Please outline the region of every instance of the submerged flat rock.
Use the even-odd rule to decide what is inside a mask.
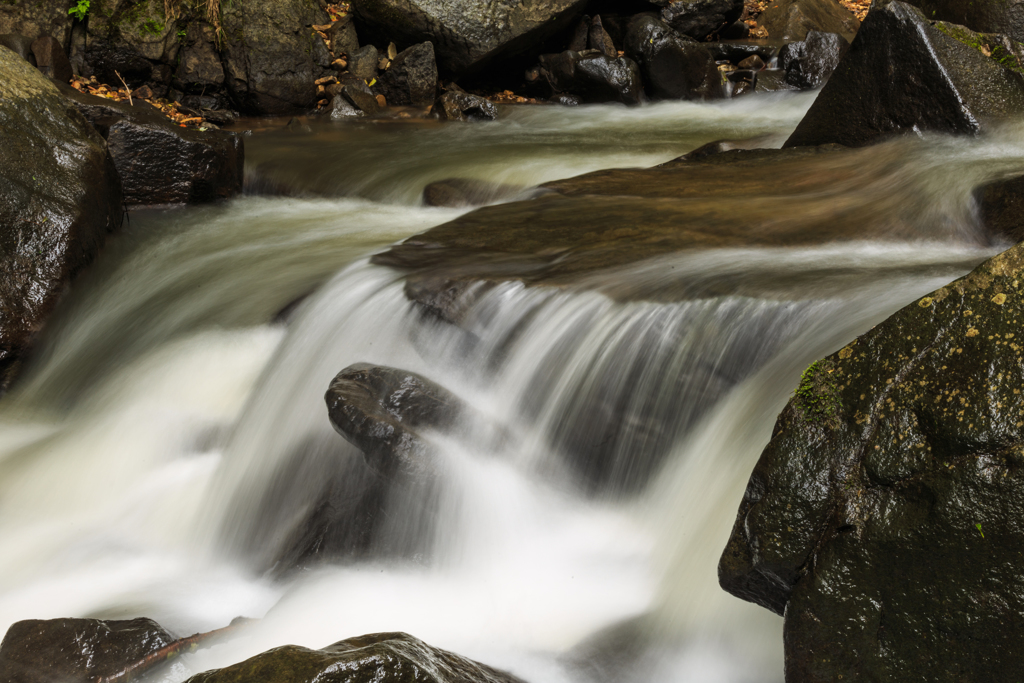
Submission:
[[[1024,320],[1024,246],[1018,245],[982,264],[970,274],[910,304],[839,351],[809,367],[752,473],[719,568],[721,586],[735,595],[785,615],[786,680],[801,683],[823,681],[1017,681],[1024,670],[1024,581],[1020,568],[1024,537],[1024,366],[1021,362],[1021,331]]]

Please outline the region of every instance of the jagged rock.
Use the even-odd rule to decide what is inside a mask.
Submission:
[[[79,110],[106,138],[110,154],[122,180],[125,203],[143,205],[189,203],[199,203],[230,197],[241,191],[243,179],[244,144],[240,135],[221,131],[202,131],[178,127],[150,105],[140,101],[135,106],[78,92],[67,86],[63,91]]]
[[[588,31],[588,49],[597,50],[610,59],[615,59],[618,55],[613,40],[604,27],[600,15],[593,18]]]
[[[359,363],[344,369],[333,380],[325,396],[331,423],[335,430],[364,454],[367,464],[375,471],[389,479],[400,473],[418,476],[429,475],[433,472],[434,464],[430,446],[419,433],[423,430],[442,430],[455,425],[464,409],[461,399],[439,385],[417,374],[395,368]]]
[[[738,20],[743,12],[743,0],[674,0],[662,9],[661,16],[664,22],[680,33],[698,40],[702,40]]]
[[[574,27],[572,38],[567,49],[572,51],[579,52],[588,49],[591,19],[590,15],[583,15]]]
[[[328,34],[331,46],[331,50],[336,57],[350,56],[360,47],[357,33],[355,25],[352,20],[351,15],[347,14],[332,25]]]
[[[4,683],[89,683],[122,673],[128,665],[135,663],[174,641],[174,637],[152,620],[144,618],[108,621],[64,618],[48,620],[26,620],[15,623],[8,630],[0,646],[0,680]]]
[[[1024,653],[1024,581],[1018,567],[1024,540],[1024,397],[1019,390],[1024,381],[1018,339],[1024,314],[1024,246],[1018,245],[982,264],[970,274],[909,305],[840,350],[808,368],[753,471],[718,572],[725,590],[785,615],[786,676],[789,681],[1011,681],[1019,679]]]
[[[928,21],[918,9],[897,0],[871,9],[852,45],[785,146],[813,145],[833,142],[850,146],[867,145],[889,135],[914,131],[933,131],[964,134],[979,133],[987,120],[1024,113],[1024,71],[1011,43],[1005,37],[973,33],[958,25]]]
[[[13,1],[0,2],[0,34],[21,34],[33,39],[43,35],[54,36],[62,45],[67,46],[70,39],[72,20],[68,12],[68,2],[64,0],[47,0]]]
[[[849,43],[841,36],[834,33],[823,33],[811,30],[804,41],[789,43],[780,50],[778,61],[779,68],[786,70],[786,82],[797,89],[812,89],[821,86],[830,76],[849,47]]]
[[[779,49],[775,46],[758,42],[751,43],[737,42],[709,42],[701,44],[709,50],[716,61],[727,61],[736,65],[743,60],[752,56],[759,56],[765,63],[769,63],[776,54]]]
[[[424,42],[413,46],[399,53],[379,80],[379,87],[389,105],[424,107],[432,105],[436,98],[438,75],[433,46],[430,42]]]
[[[773,0],[759,18],[759,23],[768,31],[770,39],[786,41],[799,41],[805,39],[808,32],[813,30],[828,33],[837,33],[850,40],[858,31],[860,23],[854,15],[835,0]]]
[[[356,0],[352,5],[362,32],[377,34],[375,42],[383,44],[390,40],[407,45],[429,40],[434,46],[440,71],[447,78],[456,79],[461,75],[479,73],[490,64],[509,60],[527,53],[569,25],[583,10],[587,0],[526,0],[514,3],[495,3],[490,0],[468,0],[458,3],[440,3],[421,0]]]
[[[364,81],[357,79],[351,79],[339,84],[339,94],[349,103],[354,107],[363,113],[370,116],[380,113],[381,107],[374,94]]]
[[[376,78],[379,55],[375,46],[371,45],[366,45],[353,52],[349,57],[349,72],[354,76],[368,82]]]
[[[187,28],[180,54],[180,60],[174,75],[174,86],[185,92],[199,92],[215,91],[224,86],[225,74],[217,48],[217,37],[214,27],[204,22],[191,22]]]
[[[780,69],[766,69],[759,72],[757,80],[755,84],[755,92],[768,92],[789,91],[797,89],[787,82],[786,72]]]
[[[518,678],[450,652],[433,647],[407,634],[401,633],[378,633],[347,639],[317,651],[292,645],[275,648],[235,665],[193,676],[187,683],[302,683],[344,681],[348,683],[370,683],[388,681],[406,681],[420,683],[522,683]]]
[[[469,94],[454,88],[450,88],[440,96],[432,109],[432,113],[442,120],[456,121],[477,120],[495,120],[498,116],[498,111],[496,105],[485,98]]]
[[[495,183],[485,181],[457,178],[452,178],[428,184],[424,189],[423,194],[424,204],[428,206],[460,208],[470,206],[478,206],[505,199],[509,199],[523,194],[524,188],[518,186]]]
[[[0,128],[5,134],[0,150],[0,338],[0,388],[7,386],[19,361],[74,276],[94,259],[109,233],[122,225],[122,196],[119,178],[102,137],[69,105],[53,83],[23,59],[6,48],[0,47]]]
[[[740,69],[751,69],[757,71],[759,71],[765,68],[765,62],[760,56],[755,54],[748,57],[740,61],[737,65]]]
[[[1024,3],[1020,0],[1001,0],[997,2],[992,0],[914,0],[908,3],[921,9],[923,14],[930,19],[943,21],[963,25],[972,30],[985,33],[998,33],[1005,34],[1015,41],[1024,41]]]
[[[551,94],[568,93],[580,97],[583,102],[619,102],[630,105],[640,104],[643,100],[643,84],[638,65],[632,60],[624,56],[613,60],[596,51],[589,50],[582,53],[568,51],[540,56],[539,80],[545,84]]]
[[[624,45],[625,53],[639,65],[647,92],[651,97],[669,99],[716,99],[724,96],[723,84],[713,56],[703,45],[679,34],[652,14],[641,14],[634,17],[628,25]]]
[[[329,23],[329,17],[318,3],[305,0],[237,0],[222,4],[222,21],[225,39],[222,49],[222,56],[227,88],[237,106],[244,114],[286,114],[313,107],[316,97],[315,80],[330,74],[331,57],[322,39],[310,27]]]
[[[32,43],[31,48],[37,68],[47,76],[61,82],[69,82],[73,75],[72,66],[63,48],[57,40],[50,36],[41,36]]]

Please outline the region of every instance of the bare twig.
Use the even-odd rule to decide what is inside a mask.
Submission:
[[[126,90],[129,101],[130,106],[134,106],[132,99],[131,91],[126,82],[121,75],[116,69],[115,73],[119,79],[120,79]]]
[[[233,620],[229,626],[204,633],[198,633],[188,637],[179,639],[150,654],[145,657],[130,664],[117,673],[96,679],[91,683],[126,683],[137,678],[144,673],[181,655],[195,650],[202,646],[208,646],[211,640],[234,632],[256,621],[239,617]]]

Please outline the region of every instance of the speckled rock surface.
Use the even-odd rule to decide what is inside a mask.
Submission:
[[[830,681],[1017,681],[1024,673],[1024,479],[1024,339],[1024,246],[1017,246],[984,263],[968,275],[911,304],[842,349],[811,366],[783,413],[752,475],[719,568],[721,586],[733,594],[785,615],[786,681],[804,683]]]
[[[9,49],[0,47],[0,128],[4,133],[0,153],[0,362],[0,388],[6,385],[23,355],[71,279],[96,256],[108,233],[121,226],[122,214],[120,181],[103,139],[41,73]]]
[[[400,682],[405,683],[521,683],[518,679],[506,673],[460,656],[431,646],[405,633],[379,633],[348,639],[319,650],[290,645],[270,650],[233,666],[200,674],[189,679],[188,683],[360,683]]]

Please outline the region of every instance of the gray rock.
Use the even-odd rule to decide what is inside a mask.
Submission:
[[[970,274],[910,304],[840,350],[808,368],[753,471],[718,571],[724,589],[785,616],[786,677],[792,681],[1016,681],[1024,658],[1024,578],[1019,570],[1020,549],[1024,546],[1024,396],[1020,391],[1024,376],[1018,345],[1024,298],[1024,246],[1018,245],[981,265]]]
[[[41,36],[32,42],[31,49],[38,69],[47,76],[61,82],[66,83],[70,81],[73,75],[72,66],[60,43],[54,38],[50,36]]]
[[[0,34],[17,33],[33,39],[42,35],[53,35],[64,47],[69,44],[73,19],[69,16],[67,0],[26,0],[0,2]]]
[[[1019,0],[915,0],[908,3],[921,9],[923,14],[930,19],[943,21],[963,25],[974,31],[986,33],[1002,33],[1019,42],[1024,40],[1024,2]]]
[[[979,210],[982,223],[992,237],[997,240],[1008,240],[1015,243],[1024,240],[1024,176],[1018,176],[991,182],[976,189],[974,194]]]
[[[378,50],[372,45],[366,45],[349,55],[348,66],[350,74],[367,82],[374,80],[377,75],[377,66],[379,59]]]
[[[242,112],[252,114],[285,114],[312,107],[316,98],[316,80],[329,74],[330,55],[322,39],[312,31],[311,26],[329,23],[329,17],[318,3],[305,0],[277,0],[270,2],[259,0],[237,0],[222,4],[222,19],[225,35],[222,53],[227,88],[237,106]]]
[[[849,44],[842,36],[832,33],[823,33],[816,31],[809,31],[806,40],[787,44],[779,51],[778,66],[786,71],[786,82],[797,89],[811,89],[819,87],[827,80],[849,48]]]
[[[350,57],[355,51],[359,49],[359,41],[355,25],[350,15],[345,15],[342,19],[332,25],[328,34],[331,46],[331,50],[334,54],[334,56],[339,58],[343,56]]]
[[[594,17],[588,31],[588,47],[593,50],[597,50],[610,59],[615,59],[618,55],[613,40],[604,27],[600,15]]]
[[[352,4],[361,29],[378,34],[375,41],[383,44],[390,40],[407,45],[429,40],[434,46],[440,71],[447,78],[455,79],[464,74],[478,73],[491,64],[524,54],[569,25],[583,10],[587,0],[528,0],[496,3],[491,0],[467,0],[457,3],[440,2],[435,0],[357,0]]]
[[[96,257],[108,234],[121,226],[122,200],[120,181],[104,140],[80,114],[68,105],[53,82],[9,49],[0,47],[0,130],[4,130],[4,142],[0,147],[0,264],[0,388],[7,386],[20,360],[72,279]]]
[[[785,145],[794,146],[833,143],[859,147],[893,134],[925,130],[972,135],[981,131],[986,121],[1024,113],[1024,72],[1011,44],[1004,37],[974,33],[960,26],[927,20],[915,7],[896,1],[872,9],[845,56]],[[980,49],[987,45],[988,56]]]
[[[136,87],[151,79],[156,64],[170,65],[176,62],[180,44],[177,34],[178,22],[167,19],[163,0],[92,0],[90,5],[83,51],[83,74],[95,76],[104,83],[119,84],[122,77],[131,87]]]
[[[381,107],[373,93],[363,80],[353,79],[340,84],[340,94],[353,106],[360,111],[367,115],[374,115],[380,112]]]
[[[197,21],[189,24],[180,54],[180,60],[174,75],[176,87],[187,92],[202,92],[215,91],[225,84],[225,74],[217,48],[217,39],[214,27],[206,23]]]
[[[440,96],[432,109],[432,113],[442,120],[455,121],[480,120],[495,120],[498,116],[498,111],[496,105],[485,98],[469,94],[455,88],[450,88]]]
[[[0,46],[8,48],[30,63],[35,66],[35,58],[32,49],[33,39],[25,35],[14,33],[0,34]]]
[[[644,99],[643,84],[639,68],[635,62],[627,57],[621,57],[613,60],[596,51],[589,50],[583,53],[568,51],[540,56],[540,67],[537,73],[537,81],[546,85],[549,96],[566,93],[577,96],[584,102],[619,102],[629,105],[639,105]]]

